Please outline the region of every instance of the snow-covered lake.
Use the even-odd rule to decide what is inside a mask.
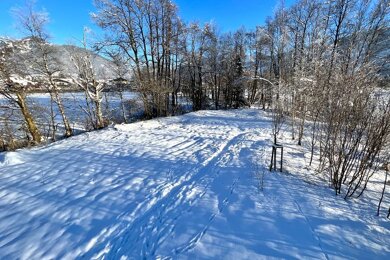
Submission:
[[[375,206],[370,199],[377,201],[379,193],[373,189],[367,193],[367,200],[347,201],[333,195],[333,191],[317,179],[307,164],[309,153],[286,138],[282,139],[285,147],[284,167],[287,173],[268,172],[271,137],[271,121],[261,110],[247,109],[231,111],[202,111],[181,116],[115,126],[101,131],[82,134],[47,146],[1,154],[0,161],[0,259],[69,259],[80,258],[91,259],[257,259],[261,258],[334,259],[388,259],[390,252],[390,221],[375,216]],[[264,172],[264,181],[262,189],[259,180]],[[388,207],[390,202],[388,197],[383,205]]]

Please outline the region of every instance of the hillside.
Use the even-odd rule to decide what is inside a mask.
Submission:
[[[48,48],[49,54],[49,65],[51,70],[60,72],[59,80],[70,81],[71,77],[77,77],[78,73],[73,60],[72,62],[72,57],[77,56],[81,56],[85,57],[90,56],[92,65],[95,70],[96,79],[103,80],[109,80],[114,79],[117,77],[115,73],[114,64],[106,58],[95,54],[90,51],[74,45],[64,45],[46,44],[46,48]],[[40,51],[30,38],[26,38],[19,40],[0,37],[0,51],[5,48],[12,48],[15,53],[13,58],[18,60],[19,68],[15,71],[19,71],[18,75],[13,74],[13,78],[20,79],[19,81],[30,81],[31,84],[34,84],[35,80],[41,76],[35,67],[36,67],[40,59]]]
[[[130,259],[151,258],[178,259],[253,259],[274,257],[285,258],[337,259],[342,258],[367,259],[386,259],[390,254],[390,221],[375,216],[375,208],[370,199],[377,201],[378,193],[372,186],[361,201],[347,201],[333,195],[333,190],[325,185],[307,165],[308,152],[303,148],[293,145],[287,136],[281,139],[285,148],[284,173],[268,172],[269,154],[271,139],[271,121],[266,113],[253,109],[228,111],[202,111],[181,116],[116,126],[100,131],[84,134],[43,147],[2,154],[0,160],[0,259],[81,258],[118,259],[124,256]],[[390,206],[388,199],[384,204]]]
[[[54,45],[56,58],[59,60],[62,65],[64,70],[64,74],[76,74],[77,72],[70,57],[75,53],[80,53],[86,55],[85,53],[89,51],[74,45]],[[90,52],[89,55],[92,55],[92,64],[94,68],[97,68],[98,72],[96,75],[98,79],[113,79],[116,77],[114,69],[114,64],[110,61],[103,57]]]

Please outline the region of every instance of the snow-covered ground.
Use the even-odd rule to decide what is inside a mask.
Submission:
[[[214,259],[302,258],[329,259],[349,258],[364,259],[390,259],[390,221],[375,216],[375,208],[370,199],[380,195],[374,190],[367,193],[370,197],[357,201],[347,201],[333,195],[333,191],[313,176],[305,161],[308,156],[303,148],[295,146],[285,137],[285,173],[267,172],[271,140],[270,120],[263,111],[251,109],[230,111],[202,111],[178,117],[159,119],[127,125],[119,125],[100,131],[84,134],[43,147],[0,154],[0,259],[71,259],[75,258],[136,259],[142,258],[155,259]],[[262,172],[265,180],[261,186]],[[389,205],[388,198],[384,205]]]

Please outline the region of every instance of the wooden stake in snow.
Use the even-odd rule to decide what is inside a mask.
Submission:
[[[280,168],[280,172],[282,172],[283,168],[283,146],[279,144],[273,144],[272,147],[272,153],[271,160],[270,171],[272,171],[272,169],[277,170],[276,160],[277,154],[277,149],[280,149],[281,151]]]
[[[384,166],[385,174],[384,186],[383,187],[381,197],[378,205],[377,212],[377,216],[379,216],[380,212],[381,203],[382,203],[385,192],[386,187],[387,183],[388,173],[390,169],[390,163],[386,163]],[[387,219],[390,215],[390,209],[389,207],[389,212],[387,216]]]

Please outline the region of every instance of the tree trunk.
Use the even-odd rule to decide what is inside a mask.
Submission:
[[[379,216],[380,212],[381,203],[382,203],[385,192],[386,186],[387,184],[388,172],[386,168],[385,176],[384,185],[382,191],[380,200],[378,204],[377,212],[377,216]]]
[[[42,139],[42,138],[41,134],[37,127],[35,122],[27,106],[26,102],[26,98],[25,94],[21,93],[16,93],[17,99],[17,104],[18,104],[20,108],[24,118],[27,125],[28,130],[32,137],[34,143],[37,144],[41,143]]]
[[[103,117],[101,104],[100,100],[100,96],[98,92],[96,94],[96,100],[94,100],[96,110],[97,128],[100,129],[104,127],[104,122]]]
[[[55,119],[54,106],[53,102],[54,104],[54,99],[52,94],[49,96],[51,97],[50,104],[50,108],[51,124],[51,133],[53,141],[56,141],[56,128]]]
[[[127,124],[129,122],[127,122],[125,106],[123,95],[123,94],[122,90],[119,91],[120,101],[121,105],[122,115],[124,122],[125,123]]]
[[[301,115],[300,122],[298,129],[298,145],[300,146],[302,145],[302,141],[304,134],[305,125],[306,117],[306,113],[307,112],[303,111],[303,115]]]
[[[63,104],[58,92],[56,88],[54,91],[55,99],[64,124],[65,130],[65,137],[69,137],[73,135],[73,131],[70,125],[68,118],[67,118]]]

